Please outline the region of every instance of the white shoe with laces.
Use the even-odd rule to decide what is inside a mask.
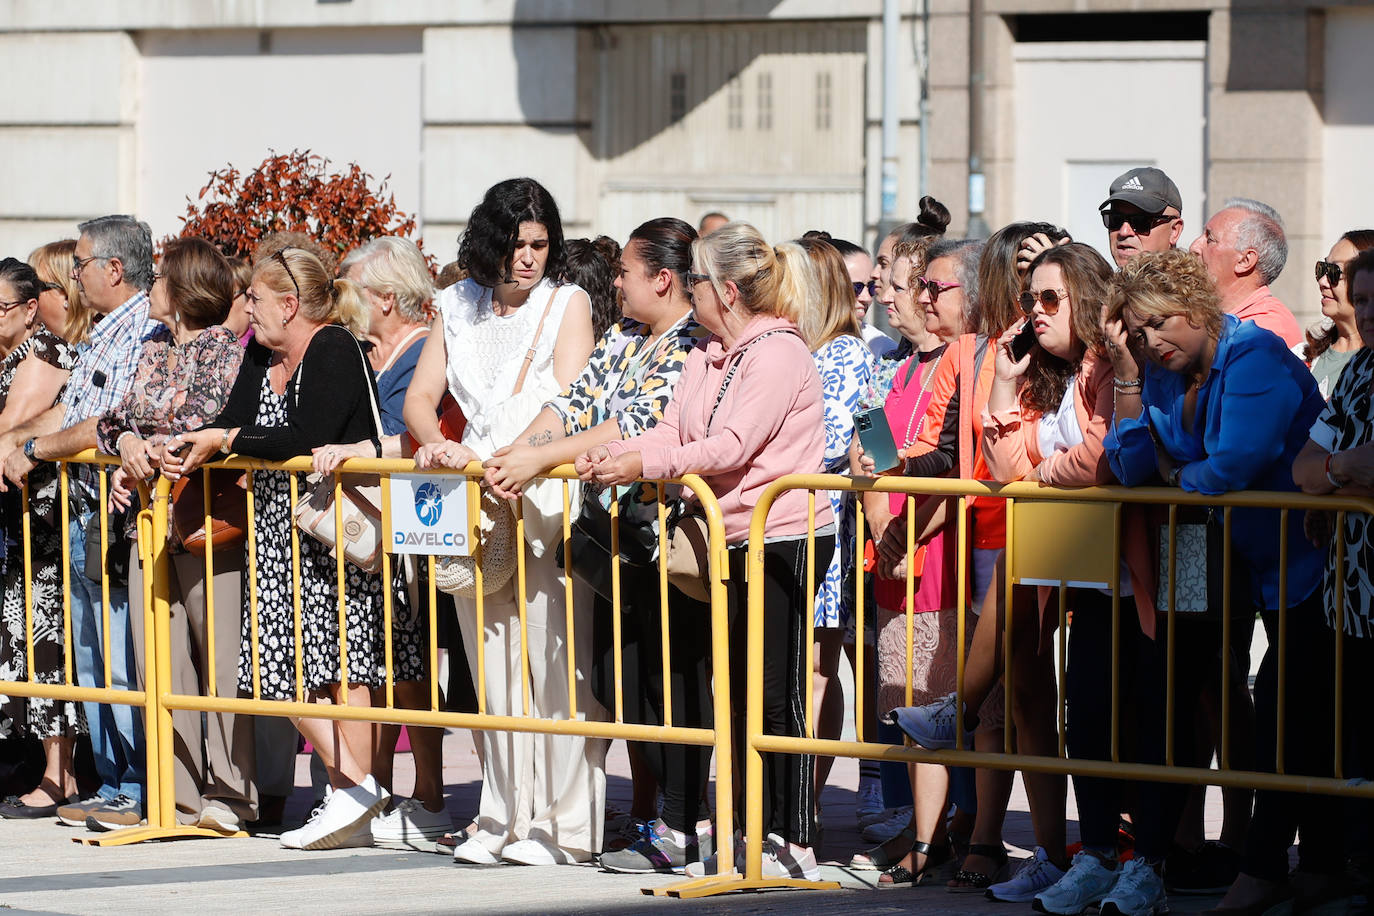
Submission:
[[[361,835],[366,835],[366,844],[371,845],[370,822],[374,815],[383,809],[390,797],[389,793],[378,784],[370,773],[360,784],[344,789],[337,789],[328,795],[325,803],[300,830],[295,839],[303,850],[316,850],[361,845]]]
[[[1122,868],[1110,869],[1096,856],[1087,851],[1080,851],[1074,856],[1069,870],[1053,885],[1035,896],[1031,906],[1037,911],[1058,916],[1077,916],[1089,908],[1097,905],[1111,892],[1122,872]]]
[[[375,845],[386,848],[410,849],[424,851],[432,848],[434,842],[453,829],[453,823],[446,810],[431,813],[419,799],[407,798],[395,806],[392,811],[375,817],[371,823],[371,834]]]
[[[1053,864],[1042,847],[1036,846],[1033,856],[1024,860],[1018,869],[1009,880],[995,884],[987,889],[986,896],[989,900],[1012,903],[1029,903],[1040,893],[1051,887],[1064,877],[1065,872]]]
[[[1162,878],[1146,860],[1137,857],[1132,859],[1122,867],[1120,876],[1109,894],[1102,901],[1099,912],[1103,916],[1151,916],[1169,911],[1167,897]]]
[[[813,848],[789,844],[776,834],[768,834],[763,848],[761,873],[764,878],[788,878],[812,881],[820,881],[820,872]]]

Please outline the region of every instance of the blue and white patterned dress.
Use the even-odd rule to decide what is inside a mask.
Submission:
[[[860,407],[861,395],[868,386],[876,363],[875,357],[861,339],[850,335],[842,335],[831,340],[813,354],[823,385],[825,435],[824,472],[847,473],[849,450],[853,435],[853,415]],[[828,494],[836,521],[836,549],[816,599],[813,625],[818,628],[848,627],[853,613],[854,584],[855,506],[853,493],[829,490]]]

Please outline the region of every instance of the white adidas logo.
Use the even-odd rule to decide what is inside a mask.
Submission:
[[[1132,176],[1129,180],[1122,185],[1121,190],[1143,190],[1143,187],[1138,178],[1138,176]]]

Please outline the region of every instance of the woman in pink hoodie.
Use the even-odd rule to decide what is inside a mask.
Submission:
[[[593,448],[576,462],[583,477],[606,485],[699,473],[716,495],[723,513],[729,561],[728,585],[736,735],[740,734],[746,703],[747,588],[745,578],[750,520],[758,498],[770,483],[788,473],[820,471],[824,454],[822,386],[815,363],[794,322],[800,306],[783,295],[784,264],[755,228],[745,223],[731,223],[693,243],[693,272],[688,274],[697,321],[713,335],[690,353],[663,420],[642,435]],[[814,556],[808,557],[808,493],[802,489],[782,493],[769,513],[764,546],[764,731],[769,734],[801,736],[810,670],[805,631],[811,626],[806,589],[808,564],[814,567],[819,583],[834,551],[834,526],[828,500],[816,500]],[[813,760],[810,755],[764,754],[765,875],[816,879]]]

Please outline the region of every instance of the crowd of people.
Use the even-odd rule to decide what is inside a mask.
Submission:
[[[1051,650],[1062,597],[1050,585],[1007,585],[1005,501],[914,496],[784,491],[767,517],[764,544],[749,544],[754,505],[770,482],[795,471],[1035,482],[1057,488],[1156,485],[1209,495],[1245,489],[1368,495],[1373,484],[1374,229],[1346,232],[1315,269],[1324,321],[1306,334],[1269,288],[1288,258],[1281,215],[1255,199],[1227,200],[1184,251],[1181,192],[1162,170],[1142,167],[1116,178],[1100,208],[1112,261],[1049,222],[1012,222],[984,240],[948,238],[950,212],[932,197],[870,252],[821,229],[778,243],[727,217],[649,219],[624,239],[565,239],[556,200],[531,178],[500,181],[477,204],[439,281],[413,242],[385,236],[337,258],[303,233],[276,233],[238,262],[198,237],[168,241],[155,260],[149,226],[122,214],[81,223],[78,237],[0,262],[0,436],[5,544],[0,680],[138,689],[144,684],[144,576],[134,516],[159,474],[190,492],[203,464],[228,453],[274,461],[307,454],[324,477],[352,457],[408,457],[421,469],[481,467],[491,497],[520,504],[525,571],[483,596],[445,595],[431,608],[424,565],[337,563],[329,546],[294,529],[293,503],[310,481],[284,470],[210,476],[215,500],[253,495],[250,530],[208,544],[172,524],[169,562],[174,692],[428,709],[431,613],[450,660],[445,708],[484,712],[744,730],[749,548],[763,561],[763,726],[768,733],[839,738],[845,713],[840,657],[865,641],[863,732],[888,742],[999,751],[1008,725],[1020,754],[1056,756],[1059,689]],[[1066,682],[1068,757],[1138,761],[1206,766],[1224,745],[1234,767],[1330,777],[1339,751],[1347,778],[1374,776],[1367,691],[1374,666],[1368,516],[1313,513],[1282,528],[1278,509],[1182,510],[1172,540],[1163,508],[1125,509],[1118,589],[1062,585],[1070,615]],[[304,850],[375,844],[441,850],[461,863],[555,865],[596,861],[609,871],[709,873],[716,868],[707,747],[633,742],[628,748],[635,790],[630,812],[607,818],[604,739],[555,734],[474,731],[483,787],[471,824],[456,831],[445,808],[441,730],[409,728],[416,773],[411,798],[392,795],[398,729],[342,720],[175,713],[176,816],[209,831],[279,830],[300,746],[314,748],[318,805],[280,844]],[[1229,789],[1221,837],[1205,838],[1198,789],[1074,775],[1079,837],[1068,836],[1064,776],[1024,773],[1037,849],[1013,871],[1001,833],[1013,782],[1007,770],[862,762],[855,808],[870,848],[852,857],[882,888],[936,886],[1062,914],[1163,912],[1168,892],[1226,891],[1215,914],[1258,913],[1293,896],[1309,904],[1353,892],[1346,859],[1368,854],[1368,807],[1321,796]],[[38,741],[42,758],[0,808],[3,818],[48,818],[102,832],[145,820],[145,724],[134,706],[10,697],[0,713],[6,753]],[[713,723],[711,615],[698,579],[674,577],[661,606],[657,544],[691,534],[692,497],[654,481],[699,474],[719,501],[725,529],[733,723]],[[818,878],[819,802],[831,761],[784,753],[764,755],[764,874]],[[572,463],[578,538],[564,544],[562,485],[539,477]],[[89,447],[119,461],[110,475],[74,465],[65,488],[53,461]],[[619,523],[619,608],[596,539],[613,515]],[[890,431],[897,457],[864,451],[858,420]],[[1257,618],[1269,642],[1250,692],[1250,643]],[[967,530],[968,581],[959,581],[960,532]],[[1113,722],[1112,670],[1118,670],[1121,716]],[[1333,632],[1346,635],[1338,684]],[[1298,869],[1290,876],[1287,851],[1299,835]],[[891,337],[867,316],[884,306]]]

